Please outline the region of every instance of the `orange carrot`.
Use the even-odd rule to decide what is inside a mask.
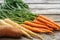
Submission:
[[[48,25],[45,25],[45,23],[38,21],[40,20],[34,19],[33,23],[44,25],[46,26]],[[48,29],[52,30],[54,29],[50,28]]]
[[[49,22],[39,17],[37,17],[37,20],[41,21],[48,25],[50,27],[54,29],[55,30],[60,30],[60,28]]]
[[[49,22],[50,22],[56,26],[60,28],[60,26],[56,23],[48,18],[42,15],[39,15],[39,17],[44,19],[48,21]]]
[[[25,21],[24,24],[34,27],[41,28],[43,28],[51,30],[50,28],[44,25],[42,25],[34,23],[27,21]]]
[[[41,28],[30,27],[30,26],[23,24],[20,25],[23,26],[25,28],[30,30],[34,32],[43,33],[53,33],[53,32],[47,29]]]
[[[41,22],[36,19],[35,20],[34,18],[33,23],[44,25],[45,25],[45,24]]]

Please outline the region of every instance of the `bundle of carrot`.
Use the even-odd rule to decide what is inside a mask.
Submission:
[[[39,35],[35,33],[30,30],[26,29],[28,28],[23,27],[23,24],[20,25],[16,23],[9,19],[5,19],[0,22],[3,23],[5,22],[9,24],[9,25],[13,25],[12,26],[17,28],[21,30],[24,35],[29,38],[32,39],[32,37],[38,38],[42,40],[44,39]],[[47,32],[48,32],[48,31],[47,30]]]
[[[25,28],[34,32],[41,33],[55,33],[52,31],[56,30],[60,30],[60,26],[58,24],[44,16],[45,15],[38,15],[38,17],[37,17],[32,21],[34,22],[25,21],[24,24],[20,24],[21,26]]]
[[[23,24],[18,24],[9,19],[0,20],[0,24],[4,24],[4,25],[12,26],[19,29],[19,30],[21,30],[22,33],[23,33],[23,35],[27,36],[28,38],[32,39],[32,35],[34,37],[40,38],[42,40],[44,39],[40,35],[37,34],[36,33],[52,33],[52,34],[55,33],[53,32],[54,30],[60,30],[60,26],[58,24],[53,21],[42,15],[38,15],[39,16],[34,19],[31,23],[30,21],[26,21]],[[37,32],[35,33],[35,32]]]
[[[53,29],[48,27],[48,26],[43,25],[34,23],[27,21],[24,22],[25,25],[21,25],[24,27],[32,31],[40,33],[54,33],[52,31]]]
[[[54,30],[60,30],[60,26],[56,23],[48,18],[42,15],[39,15],[36,19],[40,21],[46,25],[50,28],[52,28]]]

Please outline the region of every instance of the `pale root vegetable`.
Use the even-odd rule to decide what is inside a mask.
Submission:
[[[0,37],[4,37],[2,36],[7,37],[16,38],[20,38],[22,36],[22,32],[18,29],[11,26],[4,25],[0,25]]]
[[[41,28],[32,27],[24,24],[20,24],[21,26],[34,32],[43,33],[53,33],[53,32],[47,29]]]
[[[32,36],[40,39],[43,40],[43,38],[39,35],[27,29],[23,28],[25,31],[26,29],[26,33],[27,32]]]
[[[11,25],[2,20],[0,20],[0,25],[4,25],[11,26],[18,29],[26,36],[31,39],[33,38],[26,32],[24,30],[20,29],[17,27]]]
[[[42,18],[38,17],[37,16],[37,20],[41,21],[47,25],[49,26],[47,27],[53,28],[55,30],[60,30],[60,28],[56,26],[50,22],[47,21]]]
[[[43,28],[51,30],[50,28],[44,25],[40,25],[38,24],[27,21],[25,21],[24,24],[34,27],[41,28]]]
[[[25,31],[26,29],[26,33],[27,32],[32,36],[36,38],[38,38],[42,40],[44,39],[39,35],[27,29],[23,28]]]
[[[32,36],[40,39],[43,40],[43,38],[39,35],[25,28],[14,22],[9,19],[5,19],[4,21],[12,25],[21,29],[22,29],[27,32]]]
[[[24,36],[29,37],[27,38],[32,39],[31,35],[26,32],[25,30],[21,30]]]

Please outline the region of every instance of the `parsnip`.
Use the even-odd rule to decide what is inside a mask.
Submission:
[[[36,37],[41,38],[39,39],[43,40],[41,36],[25,28],[20,26],[20,25],[14,22],[9,19],[5,19],[4,21],[14,26],[24,30],[33,36]]]
[[[11,26],[20,30],[21,31],[23,31],[21,32],[29,38],[32,39],[32,38],[28,33],[23,30],[13,26],[9,24],[2,20],[0,20],[0,24],[3,25]]]
[[[23,30],[21,30],[23,34],[29,38],[30,39],[32,39],[31,35],[26,32]]]
[[[0,37],[5,36],[5,37],[16,37],[17,38],[21,37],[22,36],[22,32],[18,29],[11,26],[5,25],[4,24],[0,25]],[[1,23],[0,23],[1,24]]]

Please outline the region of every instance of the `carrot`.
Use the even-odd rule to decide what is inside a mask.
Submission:
[[[26,21],[23,23],[33,27],[44,28],[51,30],[50,28],[44,25],[41,25],[37,24],[27,21]]]
[[[60,28],[60,26],[56,23],[48,18],[42,15],[39,15],[39,17],[44,19],[49,22],[50,22],[56,26]]]
[[[49,26],[45,25],[45,23],[39,21],[39,20],[36,19],[32,22],[38,24],[47,26],[47,27]],[[51,28],[49,28],[49,30],[54,30]]]
[[[11,24],[4,22],[6,21],[0,20],[0,24],[3,25],[11,26],[16,28],[15,26],[9,25]],[[21,29],[20,29],[24,35],[31,39],[33,38],[30,36],[30,34],[29,34],[25,31]],[[19,28],[17,26],[18,30]]]
[[[32,36],[40,39],[43,40],[43,38],[39,35],[25,28],[18,24],[14,22],[9,19],[4,19],[4,21],[18,28],[23,30],[28,33]]]
[[[33,23],[44,25],[45,25],[45,24],[41,22],[36,19],[35,20],[34,18]]]
[[[25,28],[28,29],[34,32],[43,33],[53,33],[53,32],[47,29],[41,28],[30,27],[30,26],[24,24],[20,24]]]
[[[55,30],[60,30],[60,28],[49,22],[39,17],[37,17],[37,20],[41,21],[47,25],[51,28],[53,28]]]

